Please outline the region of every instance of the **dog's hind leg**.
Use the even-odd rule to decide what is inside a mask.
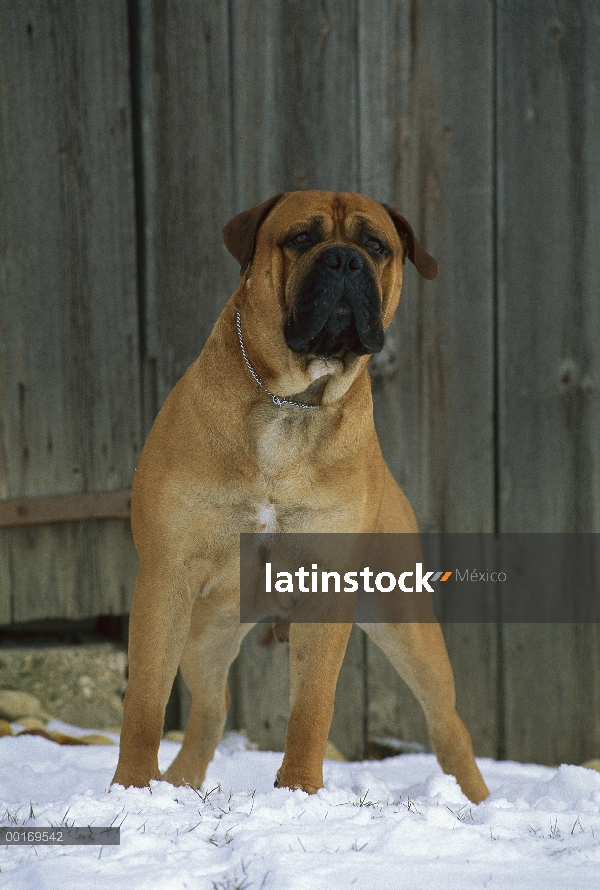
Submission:
[[[112,783],[141,787],[148,785],[151,779],[159,779],[158,750],[162,735],[165,709],[189,628],[191,609],[191,600],[185,580],[171,572],[162,572],[142,567],[138,579],[129,623],[129,678],[124,703],[124,713],[118,764]]]
[[[437,623],[413,623],[391,624],[366,624],[362,627],[384,653],[419,701],[424,711],[432,747],[444,772],[454,775],[464,794],[475,803],[479,803],[488,796],[489,792],[475,762],[470,735],[455,709],[455,689],[453,675],[441,629]]]
[[[336,685],[352,625],[348,624],[314,624],[290,623],[290,691],[291,707],[287,730],[284,759],[277,776],[276,785],[314,793],[323,786],[323,763],[328,735],[333,714]]]
[[[182,675],[190,691],[192,700],[188,721],[181,750],[162,778],[174,785],[190,785],[195,788],[200,788],[205,777],[206,770],[221,739],[230,702],[227,681],[229,667],[238,653],[243,639],[252,625],[239,625],[239,615],[232,617],[205,600],[198,599],[194,606],[189,634],[180,663]]]
[[[455,776],[464,794],[475,803],[479,803],[490,794],[475,762],[470,735],[455,709],[455,687],[453,674],[441,628],[437,623],[406,623],[366,624],[362,627],[384,653],[419,701],[424,711],[432,747],[444,772]],[[417,526],[410,504],[388,470],[376,531],[380,533],[416,533]]]

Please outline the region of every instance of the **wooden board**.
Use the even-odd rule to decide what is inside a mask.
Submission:
[[[145,419],[146,433],[160,405],[191,362],[198,357],[216,319],[236,285],[239,271],[223,245],[221,229],[233,214],[231,192],[231,105],[228,46],[228,4],[223,0],[182,0],[176,4],[162,0],[149,4],[138,4],[134,20],[135,44],[135,116],[139,145],[139,211],[141,216],[143,357],[145,368]]]
[[[357,46],[358,0],[349,0],[343,4],[310,0],[303,4],[265,0],[242,0],[232,5],[231,37],[233,102],[233,169],[236,211],[260,202],[282,190],[317,189],[356,191],[358,187]]]
[[[242,0],[232,5],[231,44],[233,104],[233,137],[232,170],[236,212],[254,205],[280,191],[317,188],[350,191],[358,190],[358,158],[356,46],[357,3],[322,3],[311,0],[302,6],[291,3]],[[353,632],[338,682],[331,738],[346,756],[361,757],[364,750],[363,705],[364,651],[360,631]],[[262,676],[270,676],[271,651],[255,645],[249,637],[242,646],[242,664],[249,665]],[[275,734],[280,745],[283,713],[279,706],[262,721],[278,727]],[[255,704],[245,704],[246,686],[241,686],[241,712],[248,715]],[[275,702],[270,692],[267,701]]]
[[[600,169],[597,162],[600,131],[596,100],[600,89],[600,8],[598,4],[563,0],[526,8],[500,3],[498,149],[499,173],[499,303],[500,529],[523,532],[600,531],[600,357],[600,307],[598,302],[600,223]],[[507,626],[504,631],[507,756],[550,764],[599,755],[600,719],[600,653],[596,626]]]
[[[290,703],[289,668],[289,645],[273,640],[270,625],[256,625],[246,638],[234,667],[233,683],[235,694],[234,703],[237,725],[245,730],[250,740],[264,750],[284,751]]]
[[[494,38],[491,8],[474,0],[452,3],[365,3],[360,4],[360,180],[363,190],[400,210],[413,225],[418,237],[441,265],[437,281],[425,282],[407,262],[400,308],[386,336],[384,351],[371,362],[376,424],[386,461],[413,505],[422,531],[492,531],[494,526],[494,340],[493,69]],[[476,753],[494,756],[498,751],[496,635],[494,625],[447,625],[444,630],[456,679],[459,709],[473,736]],[[369,737],[389,735],[408,741],[426,741],[423,718],[417,703],[375,646],[368,641]]]
[[[231,164],[231,95],[229,74],[228,3],[223,0],[184,0],[175,4],[162,1],[132,4],[132,61],[137,205],[140,266],[140,316],[142,355],[143,427],[146,436],[162,403],[191,362],[197,358],[223,306],[236,285],[239,271],[223,245],[221,229],[233,214]],[[190,699],[180,678],[169,705],[170,713],[179,708],[184,726]],[[236,682],[231,683],[233,715],[238,711]]]
[[[0,498],[114,490],[129,487],[140,446],[136,272],[131,137],[127,10],[122,0],[98,4],[18,4],[5,0],[0,5],[0,81],[2,85],[0,168],[0,252],[4,260],[0,288],[0,425],[1,429]],[[127,524],[91,522],[72,526],[4,530],[1,538],[3,617],[19,621],[50,617],[80,617],[126,611],[132,598],[136,559]]]

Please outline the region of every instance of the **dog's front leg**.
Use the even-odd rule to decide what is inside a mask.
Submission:
[[[284,760],[277,776],[276,785],[314,793],[323,786],[323,763],[328,735],[333,714],[336,685],[351,629],[352,624],[309,624],[291,623],[290,628],[290,694],[291,706],[287,731]]]
[[[189,629],[192,603],[186,585],[171,573],[147,570],[142,567],[138,579],[130,617],[129,636],[129,678],[124,703],[124,715],[120,743],[119,760],[112,784],[142,787],[148,785],[151,779],[159,779],[158,750],[162,734],[166,706]]]

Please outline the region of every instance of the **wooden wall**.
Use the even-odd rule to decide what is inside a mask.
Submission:
[[[135,225],[127,7],[119,0],[93,4],[67,0],[53,2],[1,2],[0,8],[0,498],[113,490],[129,486],[142,442]],[[0,538],[0,622],[23,621],[50,617],[75,618],[127,610],[136,573],[135,555],[126,523],[88,522],[2,530]]]
[[[600,2],[596,0],[494,0],[307,0],[301,5],[284,0],[109,0],[101,4],[0,1],[0,497],[116,490],[129,485],[141,443],[163,399],[199,351],[237,279],[238,269],[222,244],[220,230],[229,217],[281,190],[320,188],[361,191],[402,210],[441,267],[437,281],[425,282],[409,267],[401,305],[382,354],[371,363],[377,425],[384,453],[426,531],[600,531],[600,212],[599,114],[600,72]],[[473,734],[477,754],[552,763],[600,754],[600,652],[597,627],[501,626],[490,623],[444,627],[456,676],[459,708]],[[92,522],[4,530],[0,536],[0,622],[125,612],[131,600],[137,561],[124,522]],[[426,742],[421,711],[378,650],[355,629],[340,678],[332,739],[347,756],[360,757],[382,736]],[[287,713],[286,646],[264,644],[264,629],[254,630],[233,669],[234,719],[264,746],[282,747]]]

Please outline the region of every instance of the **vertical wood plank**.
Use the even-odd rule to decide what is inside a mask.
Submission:
[[[233,155],[236,190],[236,211],[252,205],[279,191],[305,189],[356,191],[358,187],[357,94],[356,58],[357,46],[357,1],[350,0],[342,5],[331,0],[307,0],[302,6],[289,0],[277,3],[273,0],[241,1],[232,5],[232,40],[234,131]]]
[[[334,713],[329,735],[330,739],[347,760],[362,760],[366,755],[366,740],[365,736],[366,720],[366,688],[365,684],[367,667],[366,654],[366,640],[364,632],[355,625],[352,630],[338,679],[336,690]]]
[[[276,192],[303,189],[358,191],[357,32],[357,3],[310,0],[306,3],[241,0],[232,5],[233,149],[235,212],[258,203]],[[347,757],[361,757],[364,750],[364,648],[361,631],[353,631],[338,682],[331,738]],[[241,658],[262,676],[269,675],[272,652],[254,644],[252,636],[243,643]],[[256,704],[245,701],[247,687],[243,687],[241,711],[249,715]],[[267,720],[280,727],[281,710]],[[279,681],[284,671],[280,664]]]
[[[140,445],[137,312],[127,13],[123,0],[93,6],[74,2],[16,3],[5,0],[0,5],[0,181],[0,252],[3,260],[0,281],[0,497],[118,489],[130,485]],[[130,602],[136,559],[127,524],[89,523],[62,528],[9,529],[3,536],[2,552],[8,559],[12,620],[54,617],[74,617],[123,612]]]
[[[407,262],[401,304],[387,335],[384,351],[371,362],[377,428],[386,460],[413,505],[422,531],[492,531],[494,526],[494,487],[493,402],[494,398],[493,265],[493,25],[490,5],[468,0],[452,3],[381,3],[365,0],[360,5],[360,181],[362,190],[398,209],[411,221],[420,240],[441,265],[437,281],[424,282]],[[472,734],[477,754],[496,755],[498,745],[496,635],[494,625],[447,625],[443,628],[455,674],[459,710]],[[369,734],[425,742],[423,716],[403,683],[369,640]]]
[[[139,66],[137,70],[137,115],[142,145],[140,156],[143,267],[144,359],[148,373],[146,381],[146,433],[157,410],[190,363],[198,357],[217,317],[235,287],[239,273],[224,246],[220,232],[232,213],[230,152],[231,139],[228,26],[228,3],[224,0],[182,0],[178,3],[156,0],[135,3],[134,25],[138,42]]]
[[[289,665],[289,645],[273,640],[270,625],[261,624],[252,629],[244,641],[235,666],[236,716],[239,727],[244,729],[249,739],[263,750],[284,751],[290,702]]]
[[[229,21],[227,0],[182,0],[178,2],[132,0],[134,122],[137,145],[137,203],[140,239],[140,285],[144,435],[148,434],[160,406],[190,363],[198,357],[216,320],[236,284],[238,275],[222,241],[221,230],[233,213],[231,190],[231,100],[229,74]],[[188,697],[179,678],[182,726],[187,720]],[[238,696],[235,683],[231,685],[234,714]]]
[[[499,258],[500,518],[503,531],[533,532],[600,531],[600,353],[600,309],[597,296],[600,286],[600,169],[597,162],[600,131],[596,102],[600,89],[600,3],[575,0],[554,0],[525,7],[499,3]],[[504,628],[507,756],[544,763],[575,762],[598,755],[600,732],[600,653],[596,626],[510,626]]]

